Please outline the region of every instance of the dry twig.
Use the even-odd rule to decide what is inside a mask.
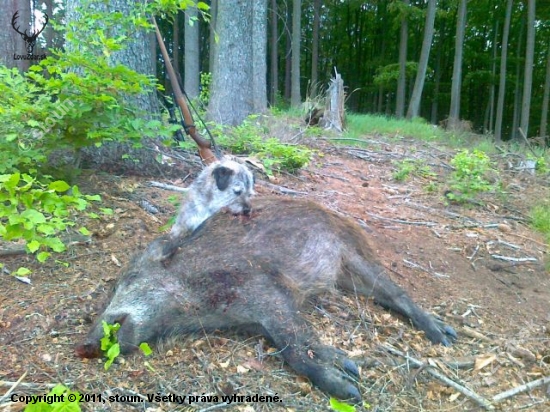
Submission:
[[[500,402],[516,395],[533,389],[548,383],[550,384],[550,376],[547,376],[523,385],[518,386],[509,390],[502,392],[492,397],[493,402]]]

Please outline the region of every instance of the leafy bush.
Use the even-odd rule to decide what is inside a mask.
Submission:
[[[421,177],[427,178],[431,178],[435,176],[435,174],[429,166],[424,163],[424,161],[420,160],[405,159],[404,161],[398,164],[398,168],[393,174],[393,178],[397,181],[404,181],[411,175],[415,175]]]
[[[254,154],[261,159],[268,174],[272,174],[273,170],[294,172],[303,167],[309,162],[312,153],[309,149],[303,146],[286,144],[273,137],[265,139],[262,137],[268,132],[260,126],[252,122],[255,116],[250,116],[247,120],[232,130],[230,136],[223,134],[218,137],[219,143],[235,154]]]
[[[462,203],[473,199],[477,193],[491,191],[494,187],[487,179],[488,172],[497,173],[493,168],[489,157],[483,152],[476,149],[470,153],[466,148],[453,157],[451,164],[455,169],[451,177],[451,183],[450,187],[453,192],[448,194],[449,199]]]

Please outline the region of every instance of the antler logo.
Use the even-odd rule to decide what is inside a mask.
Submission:
[[[35,32],[33,30],[32,34],[28,34],[26,29],[23,33],[19,29],[19,24],[16,28],[16,22],[18,18],[18,11],[16,11],[12,18],[12,26],[15,31],[21,35],[26,44],[26,47],[28,54],[32,54],[35,46],[37,38],[44,29],[48,23],[49,19],[48,15],[44,13],[45,19],[43,26],[39,31]]]

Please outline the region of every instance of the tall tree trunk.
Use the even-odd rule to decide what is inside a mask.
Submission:
[[[211,73],[215,70],[213,69],[216,54],[217,40],[216,42],[217,36],[216,28],[217,16],[218,4],[218,0],[211,0],[210,17],[210,22],[209,45],[209,70]]]
[[[267,104],[265,88],[266,78],[266,64],[265,53],[267,2],[263,0],[255,0],[251,8],[250,0],[235,0],[231,2],[219,1],[216,25],[219,39],[213,67],[211,92],[208,110],[210,118],[216,122],[228,125],[238,125],[250,114],[264,110]],[[264,84],[263,92],[259,90],[254,90],[255,85]],[[251,81],[254,76],[259,78]],[[264,16],[263,20],[258,16]]]
[[[261,113],[266,109],[267,105],[267,84],[266,86],[267,70],[266,56],[267,50],[267,6],[268,0],[255,0],[252,4],[252,35],[251,39],[252,47],[252,74],[251,78],[252,86],[253,113]]]
[[[292,29],[292,44],[291,65],[292,63],[291,72],[291,106],[296,107],[301,104],[300,75],[300,57],[301,29],[301,0],[293,0]]]
[[[518,130],[520,118],[521,108],[521,83],[522,79],[521,74],[521,58],[523,42],[523,38],[525,30],[525,25],[526,19],[524,14],[521,19],[520,31],[518,41],[516,53],[516,70],[515,77],[516,79],[514,91],[514,104],[512,125],[511,134],[511,138],[515,140],[518,136]]]
[[[46,42],[46,49],[48,50],[53,48],[54,46],[54,38],[55,34],[53,29],[53,25],[49,24],[48,24],[46,28],[44,30],[44,35]],[[53,16],[53,1],[55,0],[46,0],[44,1],[46,8],[46,13],[51,19]]]
[[[534,59],[535,33],[535,0],[528,0],[527,17],[527,29],[526,46],[523,93],[522,100],[522,106],[520,126],[525,136],[528,136],[530,110],[532,86],[533,65]]]
[[[199,96],[200,74],[199,61],[200,63],[199,46],[199,32],[198,9],[193,6],[189,6],[185,11],[185,23],[184,27],[185,45],[184,74],[184,88],[186,92],[191,99],[195,99]]]
[[[278,15],[277,0],[271,0],[271,44],[270,73],[270,103],[273,107],[276,103],[278,90]]]
[[[319,48],[319,39],[320,17],[321,0],[314,0],[313,5],[313,17],[312,40],[312,59],[311,68],[311,85],[310,94],[313,99],[317,95],[318,85],[318,70]]]
[[[455,44],[455,50],[453,68],[453,72],[451,90],[451,100],[448,124],[449,128],[454,129],[458,126],[460,118],[461,80],[462,82],[462,67],[463,45],[466,25],[467,5],[467,0],[460,0],[458,11]]]
[[[286,13],[285,32],[286,36],[285,53],[285,73],[284,96],[289,102],[291,97],[291,68],[292,38],[292,34],[290,28],[292,25],[292,9],[287,2],[285,3],[286,9]]]
[[[437,0],[428,0],[428,6],[426,16],[424,35],[418,69],[413,91],[408,108],[407,114],[407,118],[411,119],[419,116],[421,99],[428,63],[430,51],[434,33],[434,24],[437,5]]]
[[[540,136],[544,139],[546,139],[546,143],[550,144],[547,138],[547,124],[550,93],[550,41],[548,45],[545,80],[543,97],[542,104],[542,108],[540,130]]]
[[[507,0],[503,33],[501,51],[500,73],[499,78],[499,87],[497,103],[495,126],[495,133],[494,131],[495,141],[499,144],[502,140],[502,131],[503,113],[505,96],[506,78],[507,52],[512,10],[513,0]]]
[[[179,18],[179,12],[177,12],[174,17],[173,25],[172,38],[172,45],[173,67],[177,74],[181,73],[180,68],[181,70],[180,55],[180,41]]]
[[[406,65],[407,57],[408,35],[408,15],[406,12],[402,12],[401,19],[400,41],[399,50],[399,74],[396,99],[396,118],[403,118],[405,113],[405,101],[406,79]],[[404,8],[410,7],[410,0],[403,0]]]
[[[492,79],[490,88],[490,93],[488,105],[488,120],[484,123],[486,123],[485,129],[488,133],[492,133],[493,129],[494,114],[495,108],[495,84]],[[495,23],[493,46],[492,68],[490,73],[492,74],[491,78],[495,79],[496,74],[497,46],[498,41],[499,23],[498,19]]]
[[[28,70],[31,60],[23,60],[18,56],[27,56],[26,44],[21,34],[17,33],[12,26],[12,19],[15,13],[18,12],[18,17],[15,26],[18,27],[20,32],[28,31],[32,30],[30,25],[31,19],[31,4],[30,0],[3,0],[2,12],[0,12],[0,63],[10,68],[17,68],[23,72]]]

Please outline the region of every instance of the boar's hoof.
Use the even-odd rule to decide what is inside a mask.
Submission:
[[[360,404],[362,399],[356,384],[359,377],[359,370],[353,361],[347,358],[344,352],[333,347],[321,345],[311,345],[311,355],[309,358],[310,364],[307,368],[309,373],[307,374],[312,383],[325,392],[336,398],[355,404]]]
[[[456,331],[452,327],[437,319],[434,319],[434,324],[430,327],[426,329],[426,336],[431,342],[445,346],[450,347],[458,338]]]

